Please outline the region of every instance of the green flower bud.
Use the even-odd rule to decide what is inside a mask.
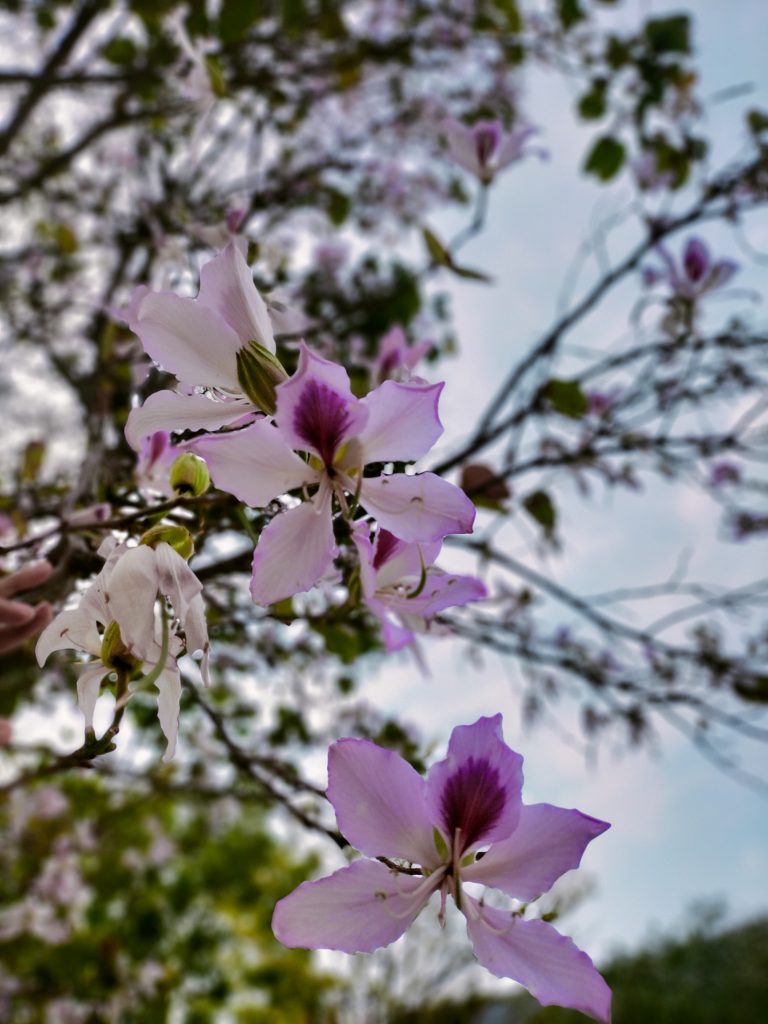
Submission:
[[[274,414],[276,407],[276,399],[275,390],[278,385],[287,379],[288,375],[279,360],[262,345],[254,340],[237,352],[237,372],[239,384],[243,391],[259,409],[270,415]]]
[[[163,542],[169,544],[183,559],[189,559],[194,552],[194,545],[191,534],[185,527],[160,524],[149,529],[141,537],[139,543],[154,547]]]
[[[176,493],[181,496],[187,496],[198,497],[206,492],[210,486],[210,477],[207,466],[203,459],[191,452],[185,452],[176,459],[171,468],[170,475],[170,483]]]
[[[137,663],[123,642],[117,621],[113,621],[106,628],[102,641],[100,658],[104,666],[110,669],[133,669]]]

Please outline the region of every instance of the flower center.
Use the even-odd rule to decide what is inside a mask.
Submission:
[[[461,848],[455,852],[458,856],[488,835],[501,816],[506,803],[506,795],[497,769],[485,758],[469,757],[447,781],[441,798],[441,811],[446,835],[453,839],[458,828],[461,838]]]

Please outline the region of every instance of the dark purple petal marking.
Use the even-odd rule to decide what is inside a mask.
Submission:
[[[702,281],[709,269],[711,260],[708,249],[701,240],[694,238],[688,242],[683,257],[684,270],[689,280],[695,283]]]
[[[493,122],[481,122],[475,126],[474,139],[476,154],[481,167],[486,168],[497,149],[500,141],[500,124]]]
[[[344,398],[326,384],[311,379],[305,384],[294,414],[294,430],[311,448],[316,450],[327,468],[331,466],[337,450],[345,434],[352,422],[352,415]]]
[[[380,529],[378,535],[373,562],[373,567],[377,570],[395,555],[402,542],[390,532],[384,529]]]
[[[457,828],[461,830],[459,855],[490,832],[501,816],[506,803],[506,794],[497,769],[484,758],[469,757],[448,779],[441,798],[441,809],[447,837],[452,842]]]

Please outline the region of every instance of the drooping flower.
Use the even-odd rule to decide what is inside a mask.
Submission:
[[[252,416],[257,411],[273,411],[274,387],[288,376],[276,358],[273,330],[266,304],[258,292],[238,241],[233,239],[220,254],[202,267],[198,297],[186,298],[167,291],[153,292],[140,285],[124,313],[128,325],[139,337],[147,354],[166,370],[176,375],[183,389],[176,391],[159,391],[148,398],[142,406],[131,411],[126,426],[126,439],[138,451],[142,439],[157,432],[196,429],[214,430]]]
[[[713,261],[709,248],[704,241],[695,236],[688,239],[679,265],[664,245],[657,245],[656,250],[663,262],[663,267],[650,265],[643,268],[643,280],[646,286],[652,286],[661,281],[667,282],[676,296],[692,303],[707,293],[723,287],[730,281],[739,268],[736,262],[728,259]]]
[[[318,487],[310,499],[276,516],[263,531],[254,554],[251,593],[255,602],[267,605],[311,588],[330,571],[337,552],[333,521],[334,499],[345,516],[357,500],[384,528],[407,542],[432,542],[452,533],[471,532],[475,511],[471,501],[455,486],[432,473],[365,476],[363,470],[372,463],[418,460],[430,449],[442,432],[436,406],[443,385],[384,383],[360,400],[353,395],[345,369],[318,356],[302,345],[297,373],[278,387],[274,423],[265,417],[240,430],[201,437],[188,445],[207,461],[215,485],[251,505],[261,507],[290,490],[304,486]],[[307,453],[308,462],[295,453]]]
[[[438,891],[441,899],[440,916],[443,920],[449,894],[466,918],[469,937],[478,961],[495,975],[520,981],[544,1005],[556,1004],[583,1011],[606,1023],[610,1020],[611,992],[588,956],[546,922],[492,907],[463,889],[466,882],[488,886],[527,903],[547,891],[564,872],[578,866],[587,844],[607,829],[608,824],[579,812],[546,804],[522,804],[522,758],[503,743],[500,714],[453,730],[445,759],[434,765],[425,779],[398,755],[366,740],[340,739],[329,748],[327,795],[335,810],[339,828],[350,844],[367,856],[318,881],[305,882],[276,905],[272,923],[275,936],[288,947],[336,949],[347,953],[370,952],[399,938]]]
[[[118,544],[102,551],[107,557],[101,571],[82,597],[78,607],[60,612],[41,634],[35,647],[38,662],[42,667],[52,652],[69,648],[90,655],[95,659],[84,663],[77,681],[78,703],[84,715],[87,729],[92,729],[94,712],[103,679],[118,667],[130,675],[150,673],[161,665],[155,684],[159,692],[158,705],[160,725],[168,743],[165,760],[172,758],[176,744],[181,686],[177,658],[185,646],[188,653],[203,651],[202,676],[207,684],[209,644],[200,582],[184,560],[169,544],[161,542],[154,548],[144,544],[131,548]],[[178,628],[171,634],[164,664],[156,606],[158,595],[171,601]]]
[[[353,540],[359,553],[362,596],[365,603],[380,621],[382,639],[387,651],[396,651],[413,642],[415,632],[426,632],[430,620],[442,610],[486,598],[486,589],[482,581],[474,577],[449,574],[433,565],[440,552],[441,545],[439,541],[426,544],[406,543],[382,528],[371,542],[368,524],[358,524],[353,533]]]
[[[506,132],[500,121],[479,121],[470,127],[457,120],[448,118],[442,124],[442,131],[447,142],[450,154],[454,161],[477,177],[483,184],[489,184],[502,169],[532,153],[545,158],[547,153],[542,149],[531,150],[526,148],[527,141],[539,131],[536,127],[523,125]]]

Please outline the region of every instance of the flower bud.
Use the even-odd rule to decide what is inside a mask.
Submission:
[[[207,466],[203,459],[190,452],[185,452],[176,459],[171,468],[170,475],[170,483],[177,495],[199,497],[207,491],[210,486],[210,477]]]
[[[112,669],[123,667],[133,668],[136,662],[123,642],[117,621],[112,621],[106,628],[102,641],[100,658],[105,667]]]
[[[185,559],[189,559],[194,552],[194,545],[191,534],[185,527],[159,524],[146,531],[141,537],[139,543],[155,548],[159,543],[166,543]]]
[[[237,373],[239,383],[243,391],[259,409],[272,416],[276,408],[275,388],[288,378],[288,374],[278,359],[262,345],[254,340],[237,352]]]

